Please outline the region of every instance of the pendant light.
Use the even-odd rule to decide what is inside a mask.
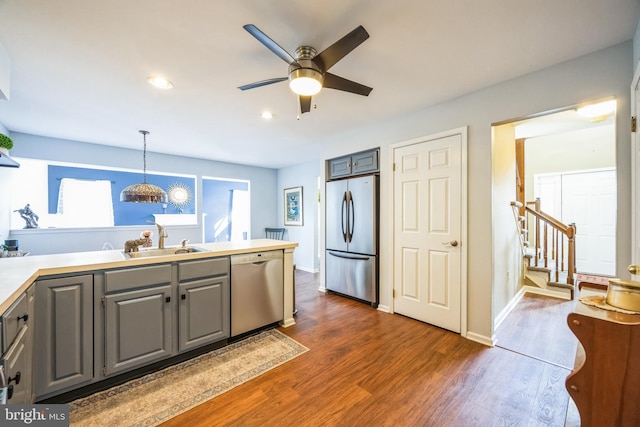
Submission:
[[[120,195],[120,202],[126,202],[151,203],[167,203],[167,193],[162,188],[146,182],[146,136],[150,133],[144,129],[139,131],[143,136],[144,143],[143,158],[143,183],[131,185],[123,189]]]

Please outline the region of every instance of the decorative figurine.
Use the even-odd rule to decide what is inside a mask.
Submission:
[[[39,218],[37,214],[31,210],[30,205],[31,204],[27,204],[23,209],[14,210],[14,212],[18,212],[20,215],[26,222],[24,229],[32,229],[39,228],[37,222]]]
[[[146,230],[142,232],[141,231],[140,238],[145,240],[145,243],[142,244],[143,247],[151,247],[152,245],[152,241],[151,237],[153,233],[149,230]]]

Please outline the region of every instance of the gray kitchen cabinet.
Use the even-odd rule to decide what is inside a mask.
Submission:
[[[28,302],[28,298],[27,293],[23,293],[18,298],[1,317],[0,322],[2,326],[2,344],[0,354],[6,352],[13,342],[22,328],[27,325],[29,317]]]
[[[379,149],[373,149],[337,158],[331,159],[327,161],[328,167],[328,179],[335,179],[349,176],[353,176],[368,173],[379,171]]]
[[[172,318],[173,306],[171,302],[172,293],[170,264],[159,265],[105,272],[105,290],[108,294],[104,298],[104,375],[106,376],[127,371],[170,356],[172,352]]]
[[[20,330],[13,343],[4,354],[2,358],[2,365],[4,370],[4,374],[8,385],[7,404],[26,404],[31,403],[30,383],[31,379],[29,376],[31,362],[29,364],[30,349],[27,343],[28,341],[29,328],[25,327]]]
[[[35,359],[35,396],[41,397],[54,392],[75,387],[91,381],[94,375],[93,366],[93,275],[84,275],[40,280],[36,282],[35,301],[35,343],[38,349]]]
[[[8,385],[7,398],[7,404],[29,404],[33,402],[33,384],[32,371],[33,339],[32,316],[34,309],[33,303],[34,299],[34,287],[32,286],[3,314],[0,321],[2,325],[2,350],[0,360],[0,365]]]
[[[179,278],[180,282],[178,288],[179,297],[178,338],[179,342],[178,349],[181,352],[212,343],[228,338],[230,333],[230,310],[229,257],[203,260],[183,262],[179,264]]]

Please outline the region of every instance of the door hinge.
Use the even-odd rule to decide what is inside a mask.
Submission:
[[[632,116],[631,119],[631,132],[635,133],[636,132],[637,124],[637,120],[636,116]]]
[[[395,289],[393,289],[392,292],[392,298],[395,299],[395,295],[396,295]]]
[[[394,173],[396,169],[396,164],[394,161],[392,169]]]
[[[103,309],[104,309],[106,305],[106,301],[105,297],[102,297],[101,300],[101,304]]]

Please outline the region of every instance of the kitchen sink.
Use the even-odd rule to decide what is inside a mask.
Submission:
[[[198,247],[188,246],[186,247],[174,247],[159,249],[160,248],[145,249],[141,249],[136,252],[122,253],[127,258],[142,258],[164,256],[171,255],[186,254],[198,252],[208,252],[208,250]]]

